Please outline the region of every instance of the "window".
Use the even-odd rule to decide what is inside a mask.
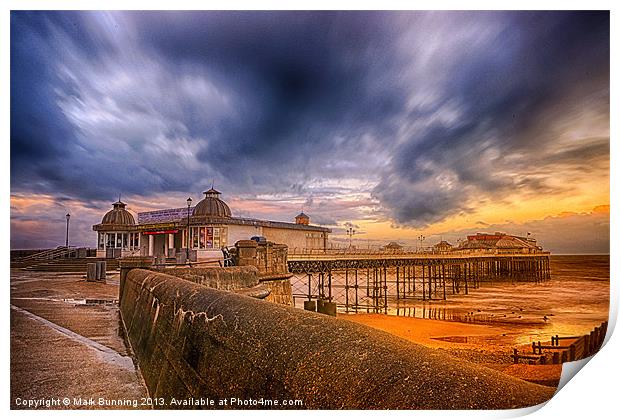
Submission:
[[[105,247],[105,234],[103,233],[99,233],[98,236],[98,248],[99,250],[103,250]]]
[[[227,229],[226,227],[222,227],[221,229],[220,227],[220,248],[227,245]]]
[[[213,248],[218,249],[222,248],[221,247],[220,234],[220,228],[213,228]]]
[[[213,228],[211,227],[207,227],[206,230],[206,247],[209,248],[213,248]]]
[[[192,240],[193,248],[202,249],[220,249],[225,243],[225,236],[226,232],[225,228],[215,227],[204,226],[200,227],[190,227],[190,233]]]
[[[199,241],[199,245],[200,249],[204,249],[205,247],[205,227],[200,227]]]
[[[192,248],[198,248],[199,246],[198,236],[199,232],[198,228],[191,228],[191,233],[192,239],[191,244],[192,242]]]
[[[122,248],[126,250],[127,248],[128,250],[128,235],[127,233],[123,233],[122,236]]]
[[[107,239],[107,243],[106,247],[109,248],[115,248],[115,234],[113,233],[108,233],[107,235],[106,233]]]

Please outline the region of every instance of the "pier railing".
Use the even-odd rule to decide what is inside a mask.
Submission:
[[[539,256],[550,255],[549,252],[542,251],[527,253],[511,251],[496,250],[492,249],[471,251],[467,250],[440,251],[426,250],[421,251],[415,250],[383,250],[361,249],[348,248],[318,249],[294,248],[288,249],[288,260],[295,260],[324,259],[341,259],[370,258],[435,258],[440,257],[451,258],[466,258],[488,256]]]

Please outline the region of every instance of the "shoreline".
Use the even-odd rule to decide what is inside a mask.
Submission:
[[[513,342],[510,332],[499,326],[493,326],[485,324],[472,324],[455,321],[425,319],[381,314],[344,314],[338,313],[338,317],[345,320],[365,325],[394,335],[420,345],[444,352],[453,357],[478,364],[526,381],[548,386],[557,387],[562,371],[562,365],[541,365],[513,364],[511,356],[512,349],[516,347],[523,348]]]

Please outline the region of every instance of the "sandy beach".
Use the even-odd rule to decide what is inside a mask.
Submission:
[[[472,324],[448,321],[432,320],[408,317],[402,317],[380,314],[338,314],[339,318],[369,326],[389,333],[424,346],[445,351],[449,355],[476,363],[531,382],[551,386],[557,386],[561,373],[561,365],[531,365],[523,364],[513,365],[511,355],[513,347],[524,348],[513,344],[513,337],[503,328],[495,326]]]

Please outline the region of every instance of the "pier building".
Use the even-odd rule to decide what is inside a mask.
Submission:
[[[137,220],[126,208],[126,204],[119,200],[113,204],[113,208],[105,214],[100,223],[93,226],[98,235],[97,244],[97,256],[111,258],[131,256],[175,257],[186,253],[189,249],[191,260],[201,260],[221,257],[221,248],[234,245],[238,241],[258,237],[293,248],[312,250],[326,250],[330,229],[310,224],[310,217],[303,212],[295,217],[295,223],[250,218],[234,217],[228,205],[220,197],[222,193],[212,188],[204,192],[204,198],[194,206],[137,213]]]
[[[482,233],[478,233],[475,235],[468,235],[467,240],[462,242],[456,250],[462,253],[493,252],[499,254],[521,254],[538,253],[542,251],[542,247],[538,245],[536,240],[532,238],[510,235],[500,232],[495,232],[494,234]]]
[[[452,251],[453,249],[453,245],[448,242],[444,240],[441,240],[441,241],[433,246],[433,251],[437,253],[448,253]]]

